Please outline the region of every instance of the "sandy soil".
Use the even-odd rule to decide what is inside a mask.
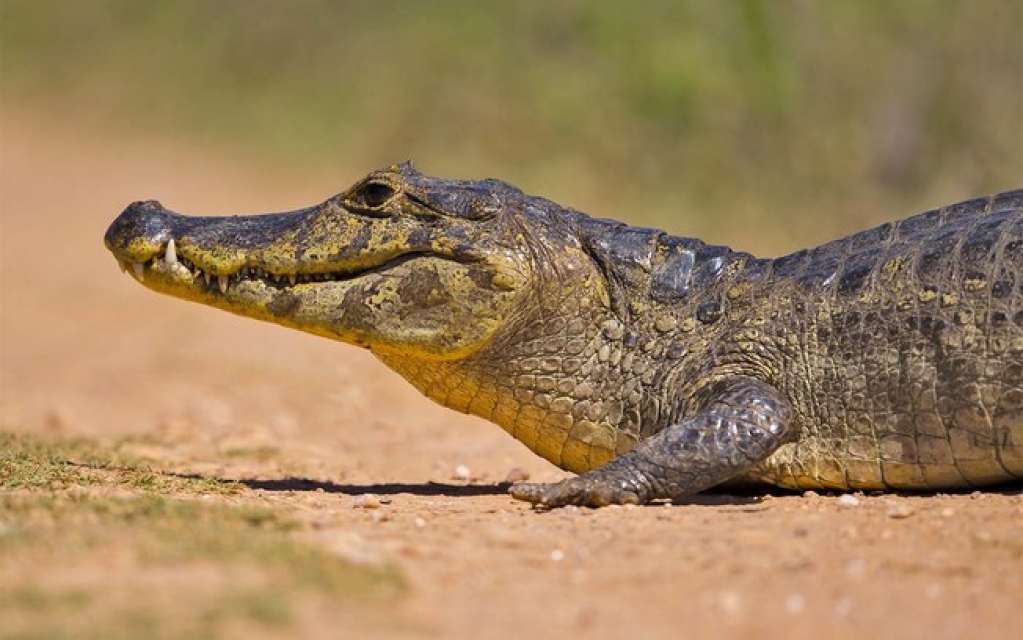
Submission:
[[[1023,638],[1023,500],[1018,491],[929,496],[711,495],[681,505],[538,512],[505,496],[500,483],[512,472],[547,481],[563,476],[492,425],[433,406],[367,354],[349,347],[155,295],[120,273],[100,242],[106,224],[132,199],[157,198],[172,208],[191,213],[229,213],[292,208],[319,201],[358,177],[368,166],[302,174],[163,140],[119,140],[8,111],[2,121],[0,320],[0,428],[10,431],[108,438],[151,434],[156,445],[137,445],[159,467],[251,482],[238,501],[296,510],[307,521],[310,543],[331,546],[358,562],[395,564],[411,586],[384,624],[367,627],[378,637],[498,638],[521,637],[658,638],[662,637]],[[303,632],[322,638],[345,634],[313,624]]]

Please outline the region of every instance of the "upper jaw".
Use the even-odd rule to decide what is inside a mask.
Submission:
[[[327,273],[299,273],[295,272],[283,273],[274,273],[258,266],[250,267],[244,264],[231,272],[215,274],[211,268],[204,269],[194,261],[179,253],[174,238],[169,238],[162,251],[153,255],[148,261],[134,261],[115,256],[122,271],[128,273],[141,283],[145,283],[146,273],[157,274],[166,278],[190,283],[196,286],[211,288],[215,286],[222,294],[226,294],[231,284],[243,280],[263,280],[265,285],[294,286],[301,283],[334,279],[335,274]]]
[[[433,247],[429,235],[399,228],[390,221],[365,219],[351,214],[328,201],[321,205],[291,212],[231,217],[195,217],[176,214],[155,201],[135,202],[117,217],[106,231],[104,242],[123,270],[148,286],[173,285],[179,292],[181,286],[203,294],[226,294],[234,284],[250,283],[271,291],[308,283],[345,280],[401,260],[423,255],[445,257],[446,251]]]
[[[292,230],[302,225],[315,208],[277,214],[225,217],[197,217],[181,215],[167,209],[157,201],[144,201],[130,204],[108,228],[104,237],[105,245],[113,254],[122,270],[144,283],[147,275],[154,276],[226,292],[232,282],[244,279],[261,279],[269,283],[291,285],[329,278],[328,274],[309,272],[309,265],[302,271],[295,260],[275,259],[272,266],[262,258],[272,252],[275,242]]]

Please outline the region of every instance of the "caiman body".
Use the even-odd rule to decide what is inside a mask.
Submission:
[[[512,495],[544,505],[622,503],[677,497],[728,482],[764,482],[791,488],[934,490],[994,486],[1023,478],[1023,190],[948,206],[773,260],[651,230],[593,218],[494,180],[450,181],[426,177],[406,163],[373,173],[343,193],[315,207],[290,213],[220,218],[182,217],[151,201],[132,204],[111,224],[104,241],[125,268],[151,289],[368,348],[426,395],[445,406],[492,420],[539,455],[580,475],[557,484],[519,484]]]

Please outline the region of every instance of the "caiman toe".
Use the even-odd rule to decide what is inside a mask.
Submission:
[[[599,482],[587,474],[555,483],[518,483],[509,488],[509,492],[514,498],[531,503],[539,507],[554,508],[571,505],[589,507],[600,507],[615,504],[641,504],[644,500],[634,492],[609,483]]]

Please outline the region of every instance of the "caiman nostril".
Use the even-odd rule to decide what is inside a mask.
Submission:
[[[142,253],[151,252],[154,247],[163,245],[169,237],[172,219],[176,216],[156,200],[133,202],[109,226],[104,236],[104,243],[108,249],[118,254],[132,254],[120,256],[135,261],[143,261],[146,257]]]
[[[164,211],[165,207],[157,200],[148,200],[144,201],[138,201],[134,202],[127,207],[126,211],[147,213],[152,212]]]

